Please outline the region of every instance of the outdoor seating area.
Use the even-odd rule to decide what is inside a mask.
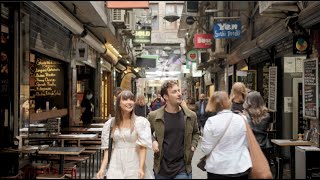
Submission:
[[[30,124],[28,128],[24,128],[20,129],[20,135],[16,137],[19,145],[16,149],[12,148],[0,149],[0,154],[4,156],[8,154],[19,156],[19,163],[21,164],[16,165],[17,171],[11,173],[10,176],[0,176],[0,179],[84,179],[82,178],[89,179],[95,176],[101,163],[103,152],[101,149],[101,132],[104,123],[94,123],[88,127],[86,127],[79,125],[74,127],[64,128],[58,131],[52,132],[52,128],[48,130],[46,125],[40,123],[38,124]]]

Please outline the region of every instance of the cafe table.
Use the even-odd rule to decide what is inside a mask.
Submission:
[[[91,124],[89,125],[91,126],[95,126],[102,127],[106,124],[104,123],[93,123]]]
[[[281,139],[271,139],[271,142],[280,147],[290,147],[290,165],[291,179],[294,179],[295,177],[295,146],[310,146],[313,144],[309,141],[299,140]],[[281,179],[283,178],[281,177],[280,177]]]
[[[83,140],[94,140],[99,137],[97,133],[94,134],[67,134],[53,135],[47,136],[49,135],[32,135],[34,136],[20,135],[23,143],[23,139],[36,140],[61,140],[61,147],[64,147],[64,141],[67,140],[73,140],[77,141],[78,148],[80,145],[80,141]]]
[[[65,155],[78,155],[86,149],[83,147],[47,147],[49,148],[41,149],[38,153],[38,154],[55,155],[59,155],[60,157],[59,174],[64,174],[64,159]]]

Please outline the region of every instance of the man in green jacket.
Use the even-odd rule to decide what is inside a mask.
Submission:
[[[181,92],[177,82],[175,81],[166,81],[161,88],[161,96],[166,100],[166,105],[155,111],[150,112],[148,118],[150,122],[153,141],[154,159],[154,171],[156,179],[192,179],[192,169],[191,164],[193,155],[198,143],[200,133],[198,127],[196,113],[190,110],[185,106],[180,105],[183,101]]]

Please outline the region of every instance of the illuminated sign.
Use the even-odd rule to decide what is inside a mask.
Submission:
[[[136,30],[135,33],[135,38],[133,39],[133,43],[138,44],[150,44],[151,42],[151,30]]]

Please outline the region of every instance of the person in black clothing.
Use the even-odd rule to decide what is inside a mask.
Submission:
[[[244,113],[243,113],[246,117],[250,126],[252,129],[257,141],[259,144],[262,150],[268,159],[268,152],[271,148],[272,146],[270,141],[268,137],[267,131],[270,121],[271,123],[271,118],[268,112],[268,108],[265,105],[263,98],[260,94],[260,93],[256,91],[251,91],[247,96],[243,105],[244,109]]]
[[[83,123],[83,125],[90,125],[88,124],[92,123],[93,115],[94,106],[91,100],[93,96],[91,90],[85,90],[81,104],[81,110],[82,114],[81,116],[81,120]]]
[[[207,112],[205,110],[208,102],[206,97],[205,94],[201,93],[199,96],[199,102],[198,100],[195,104],[195,111],[197,115],[198,120],[198,124],[200,132],[202,132],[203,126],[204,128],[205,123],[210,116],[211,115]]]
[[[232,103],[231,110],[232,112],[237,113],[235,114],[243,113],[243,104],[247,95],[247,90],[245,86],[242,82],[237,82],[235,83],[234,83],[231,90],[230,99]]]
[[[137,98],[134,109],[135,114],[138,116],[147,117],[147,116],[149,113],[149,109],[145,101],[145,99],[144,95],[139,95]]]

